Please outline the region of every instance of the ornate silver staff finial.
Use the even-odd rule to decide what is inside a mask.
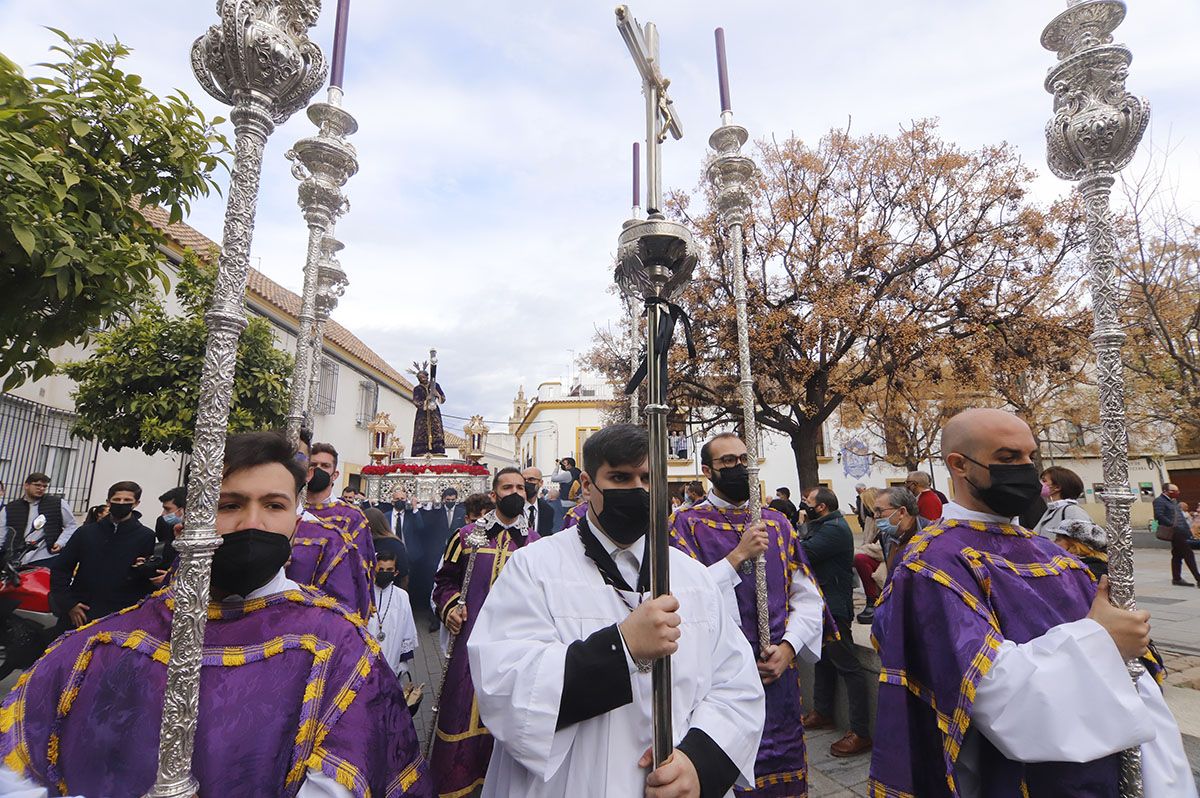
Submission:
[[[310,403],[310,386],[315,373],[319,381],[322,337],[315,335],[324,322],[318,322],[318,310],[321,264],[326,258],[327,239],[334,234],[337,218],[348,211],[349,203],[341,189],[358,170],[356,150],[345,138],[357,131],[357,121],[341,107],[342,90],[331,86],[327,102],[311,104],[307,115],[318,128],[318,135],[300,139],[285,156],[293,162],[292,173],[299,181],[299,201],[309,232],[302,298],[296,345],[296,357],[292,382],[287,427],[288,435],[294,446],[298,441],[300,429],[307,424],[311,429],[314,406]],[[324,313],[325,319],[336,304],[336,296]],[[345,275],[341,273],[341,287],[344,291]]]
[[[337,253],[344,248],[344,243],[328,234],[322,240],[320,257],[318,263],[315,314],[310,353],[310,364],[308,388],[307,411],[310,415],[315,411],[319,395],[324,334],[325,325],[348,284],[348,279],[337,258]]]
[[[678,293],[689,279],[698,257],[692,233],[683,225],[665,219],[662,213],[661,145],[668,132],[676,139],[683,137],[680,119],[667,93],[669,82],[660,72],[658,32],[653,22],[640,27],[626,5],[615,10],[618,28],[641,75],[646,108],[647,219],[626,221],[619,236],[615,278],[624,296],[642,296],[647,308],[647,403],[644,409],[648,427],[651,513],[649,530],[650,590],[655,598],[669,591],[669,541],[667,523],[669,508],[666,455],[667,451],[665,365],[670,342],[659,340],[660,330],[669,318],[663,305]],[[670,756],[673,746],[671,730],[671,680],[669,656],[654,661],[652,671],[653,760],[655,769]]]
[[[708,176],[715,189],[717,216],[728,229],[730,244],[730,267],[733,277],[738,350],[739,384],[745,442],[749,461],[748,468],[749,493],[748,508],[750,524],[761,519],[761,496],[759,486],[759,459],[758,432],[750,355],[747,286],[743,260],[743,228],[750,211],[750,184],[757,172],[754,162],[741,154],[741,148],[749,138],[746,129],[734,124],[729,92],[723,28],[715,31],[723,124],[710,135],[709,145],[715,152],[708,166]],[[765,556],[761,555],[752,563],[755,579],[756,606],[760,657],[765,658],[771,644]]]
[[[1045,28],[1040,41],[1045,48],[1057,52],[1058,61],[1049,71],[1044,86],[1054,97],[1054,115],[1047,126],[1047,160],[1052,171],[1063,179],[1077,181],[1086,206],[1094,331],[1090,339],[1096,354],[1101,426],[1101,449],[1105,487],[1102,495],[1109,532],[1109,576],[1113,603],[1130,610],[1135,607],[1130,508],[1136,497],[1128,485],[1128,436],[1125,414],[1124,374],[1120,351],[1125,337],[1119,318],[1119,288],[1115,266],[1117,244],[1110,214],[1110,196],[1115,174],[1131,160],[1149,120],[1149,103],[1124,90],[1132,53],[1125,46],[1113,43],[1112,33],[1125,17],[1125,4],[1119,0],[1075,0]],[[1123,752],[1121,790],[1126,798],[1142,795],[1140,749]],[[1131,676],[1136,680],[1144,670],[1136,658],[1127,664]]]
[[[235,128],[235,149],[216,282],[206,321],[209,330],[193,446],[186,529],[175,545],[179,552],[179,569],[172,583],[174,607],[156,782],[147,795],[153,798],[191,798],[200,788],[190,771],[198,712],[201,657],[210,591],[211,558],[221,539],[215,532],[215,511],[219,491],[238,340],[246,324],[244,307],[249,258],[265,143],[275,126],[305,104],[325,79],[326,69],[320,49],[306,37],[320,11],[320,0],[220,0],[216,7],[221,20],[193,43],[190,60],[197,79],[212,96],[233,106],[230,116]]]

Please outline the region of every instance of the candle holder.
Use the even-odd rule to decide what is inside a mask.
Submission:
[[[344,247],[341,241],[331,236],[325,236],[322,241],[320,258],[318,262],[317,283],[315,306],[315,321],[311,339],[310,370],[307,406],[310,418],[317,408],[320,387],[321,367],[325,325],[348,284],[348,279],[336,256]]]
[[[156,779],[147,796],[154,798],[190,798],[200,791],[191,770],[198,713],[201,658],[210,592],[211,558],[221,540],[215,529],[215,513],[220,486],[238,343],[245,324],[245,293],[265,142],[275,127],[305,105],[325,79],[326,67],[320,50],[306,34],[316,21],[321,7],[318,0],[267,2],[263,0],[218,0],[219,22],[193,43],[190,62],[198,82],[213,97],[234,107],[230,115],[235,131],[235,147],[216,282],[210,307],[205,317],[209,333],[202,374],[190,473],[187,524],[174,545],[179,552],[179,568],[171,584],[174,604]]]
[[[308,110],[309,119],[318,127],[318,135],[300,139],[285,155],[293,163],[292,173],[299,181],[299,203],[309,231],[301,305],[298,321],[296,352],[287,423],[287,433],[294,446],[298,444],[300,430],[303,425],[311,429],[314,406],[310,400],[310,386],[315,373],[319,379],[322,346],[317,311],[321,264],[327,257],[327,239],[333,234],[337,218],[348,212],[349,204],[341,189],[358,170],[356,150],[345,138],[357,131],[357,120],[341,107],[341,89],[330,87],[327,102],[312,104]]]
[[[388,459],[391,440],[396,428],[390,421],[390,414],[383,412],[378,412],[374,419],[366,426],[371,437],[372,443],[372,450],[369,454],[373,465],[383,465],[386,459]]]
[[[1120,288],[1114,259],[1118,246],[1110,214],[1110,196],[1115,174],[1131,161],[1149,119],[1149,103],[1124,90],[1132,56],[1127,47],[1113,43],[1112,33],[1125,17],[1125,4],[1116,0],[1074,0],[1044,28],[1041,45],[1057,54],[1058,62],[1050,69],[1043,86],[1054,96],[1054,115],[1046,127],[1048,164],[1056,176],[1077,182],[1085,204],[1089,249],[1088,257],[1094,327],[1090,340],[1096,356],[1100,410],[1102,467],[1105,486],[1102,495],[1109,532],[1109,578],[1113,603],[1127,609],[1135,609],[1133,547],[1129,508],[1137,498],[1128,485],[1128,449],[1123,366],[1120,349],[1126,337],[1120,321]],[[1120,788],[1124,798],[1142,796],[1140,748],[1123,751]],[[1128,673],[1136,681],[1144,671],[1139,659],[1127,662]]]
[[[759,440],[750,353],[747,284],[743,261],[744,224],[750,212],[750,185],[757,172],[754,162],[740,153],[748,138],[746,129],[733,123],[726,65],[724,31],[718,27],[716,34],[722,124],[710,135],[709,145],[715,152],[708,165],[707,174],[715,189],[717,217],[727,228],[730,245],[729,266],[733,279],[738,350],[739,386],[745,443],[749,462],[747,467],[749,486],[748,511],[751,522],[760,519],[762,511],[759,483]],[[743,565],[754,572],[759,651],[759,656],[763,657],[771,644],[765,554]]]

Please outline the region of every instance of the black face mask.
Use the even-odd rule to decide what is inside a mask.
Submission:
[[[119,523],[129,517],[133,510],[133,503],[111,503],[109,506],[109,516],[115,521]]]
[[[396,574],[392,571],[377,571],[375,578],[375,585],[381,589],[384,589],[393,584]]]
[[[750,493],[749,476],[747,466],[739,464],[734,466],[719,469],[713,469],[713,483],[718,491],[734,503],[740,503],[748,500]]]
[[[529,502],[536,503],[536,499],[538,490],[536,483],[530,482],[525,482],[525,494]]]
[[[407,507],[407,502],[403,501],[397,501],[393,503],[394,510],[402,512],[405,511]]]
[[[646,534],[649,527],[650,505],[649,491],[641,488],[603,489],[603,508],[597,516],[605,534],[615,542],[627,545],[634,543]]]
[[[319,494],[325,491],[331,483],[331,475],[322,469],[318,468],[313,471],[313,476],[309,479],[306,487],[310,494]]]
[[[291,553],[291,542],[286,535],[255,529],[244,529],[222,536],[222,543],[213,554],[211,579],[213,587],[230,595],[246,596],[269,581],[287,562]]]
[[[963,456],[971,462],[988,469],[991,484],[981,488],[968,479],[975,497],[999,515],[1011,518],[1019,515],[1030,507],[1032,503],[1040,494],[1042,486],[1036,466],[1032,463],[1022,464],[990,464],[986,466],[965,455]]]
[[[513,492],[499,499],[496,503],[497,512],[501,515],[507,518],[517,518],[522,515],[525,505],[525,498],[521,494]]]

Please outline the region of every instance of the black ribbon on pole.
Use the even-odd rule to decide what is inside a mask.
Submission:
[[[668,353],[673,339],[676,323],[681,321],[684,333],[684,338],[690,358],[694,359],[697,353],[694,344],[689,317],[682,307],[660,297],[646,298],[646,305],[658,304],[664,306],[667,311],[661,317],[655,340],[659,363],[659,367],[663,385],[667,385],[668,361]],[[630,395],[634,393],[648,374],[647,356],[643,354],[640,365],[625,388],[625,394]]]

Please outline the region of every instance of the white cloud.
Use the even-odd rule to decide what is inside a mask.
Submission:
[[[399,4],[391,0],[355,0],[351,17],[346,106],[359,119],[360,172],[347,187],[353,210],[338,224],[350,286],[334,316],[399,368],[438,346],[452,414],[506,418],[518,382],[527,387],[568,370],[569,352],[586,350],[593,330],[618,314],[618,302],[606,292],[619,224],[628,215],[629,143],[643,134],[643,109],[636,72],[615,29],[611,2]],[[1042,173],[1034,189],[1046,201],[1069,188],[1045,171],[1043,129],[1052,102],[1040,85],[1055,56],[1039,46],[1041,28],[1064,5],[1032,0],[978,3],[926,0],[906,4],[659,0],[632,5],[639,18],[660,25],[664,70],[685,126],[685,140],[665,146],[665,186],[695,187],[709,134],[718,121],[712,29],[723,24],[728,36],[733,99],[738,118],[756,138],[794,133],[810,140],[852,118],[854,132],[890,131],[916,117],[940,116],[944,134],[971,147],[1007,139]],[[212,2],[128,0],[118,5],[94,0],[0,0],[5,54],[24,65],[44,59],[52,37],[38,26],[51,25],[82,37],[118,37],[135,49],[128,66],[162,94],[178,86],[213,114],[225,111],[198,87],[187,65],[190,42],[216,20]],[[1200,25],[1200,7],[1167,0],[1139,0],[1117,36],[1135,51],[1128,87],[1150,98],[1154,108],[1154,145],[1172,144],[1171,166],[1185,205],[1200,197],[1200,114],[1195,87],[1200,55],[1189,37]],[[268,144],[253,254],[260,269],[294,291],[300,287],[306,235],[284,151],[314,129],[301,112],[277,131]],[[219,240],[224,204],[216,198],[199,205],[189,222]],[[335,2],[328,0],[314,38],[327,47]]]

